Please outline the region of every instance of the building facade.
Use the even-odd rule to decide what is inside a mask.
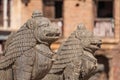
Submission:
[[[95,36],[97,36],[101,38],[103,42],[102,47],[102,49],[96,53],[96,57],[99,59],[101,64],[104,64],[105,68],[105,71],[100,75],[101,77],[102,75],[101,80],[118,80],[116,79],[115,79],[116,73],[115,75],[114,71],[115,65],[114,67],[112,63],[117,63],[114,56],[113,57],[111,53],[109,53],[109,50],[113,49],[119,42],[120,44],[120,0],[0,0],[0,44],[1,42],[0,48],[1,54],[4,47],[4,43],[10,33],[17,30],[30,18],[33,11],[35,10],[39,10],[47,17],[53,22],[57,23],[59,27],[60,27],[62,31],[62,35],[61,40],[62,40],[68,37],[73,30],[76,29],[76,26],[81,23],[83,23],[86,27],[88,29],[93,32]],[[58,48],[61,41],[57,41],[53,46],[54,49]],[[100,61],[103,60],[103,62]],[[118,74],[117,72],[118,76],[120,73]]]

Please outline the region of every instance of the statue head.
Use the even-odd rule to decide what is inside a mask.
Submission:
[[[45,42],[43,41],[50,43],[54,42],[56,40],[60,37],[60,30],[58,26],[52,23],[51,22],[48,18],[43,17],[43,15],[40,11],[36,10],[35,10],[32,15],[32,18],[27,21],[27,23],[26,23],[28,28],[34,30],[34,34],[36,38],[39,42]]]
[[[94,53],[95,51],[99,49],[102,43],[102,42],[98,37],[94,36],[92,32],[86,29],[84,25],[83,24],[79,24],[81,25],[78,25],[76,32],[76,38],[80,40],[81,42],[81,44],[84,50],[91,52],[89,53]]]

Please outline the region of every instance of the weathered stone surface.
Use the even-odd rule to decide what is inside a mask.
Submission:
[[[58,54],[57,60],[54,63],[51,70],[50,70],[49,74],[46,75],[44,79],[41,80],[88,80],[88,79],[96,69],[97,65],[97,61],[95,57],[94,56],[94,52],[99,49],[101,44],[101,40],[97,38],[94,36],[93,36],[92,32],[88,31],[84,26],[85,25],[78,25],[77,29],[71,34],[68,38],[61,46],[58,50],[57,54]]]
[[[105,68],[103,64],[98,64],[98,66],[96,70],[94,71],[93,76],[92,76],[87,80],[101,80],[100,77],[100,76],[102,73],[103,71],[104,73]],[[106,78],[105,80],[107,80]]]
[[[56,26],[56,25],[50,22],[51,21],[44,17],[43,16],[39,11],[34,11],[32,15],[32,18],[27,21],[18,31],[12,34],[6,42],[5,49],[3,54],[0,59],[0,80],[40,80],[48,73],[51,68],[53,61],[53,57],[55,54],[50,48],[51,43],[57,40],[60,36],[60,31]]]

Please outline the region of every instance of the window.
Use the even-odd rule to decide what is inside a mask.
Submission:
[[[62,13],[63,9],[62,11],[63,3],[63,1],[61,0],[43,0],[43,6],[44,4],[43,9],[44,16],[46,16],[46,17],[55,19],[62,18]]]
[[[113,16],[113,0],[111,1],[98,1],[97,14],[98,14],[97,17],[100,18],[112,18]]]
[[[62,8],[63,2],[61,1],[55,1],[55,18],[62,18]]]
[[[96,0],[96,13],[95,11],[96,15],[96,16],[94,24],[95,24],[94,27],[94,34],[95,36],[104,37],[114,37],[114,32],[115,34],[114,27],[114,20],[113,16],[114,18],[113,11],[113,0]]]
[[[94,34],[95,36],[104,37],[114,37],[114,20],[112,19],[96,19],[95,21],[94,30]]]
[[[57,24],[61,29],[62,33],[63,33],[63,14],[62,16],[63,12],[63,0],[43,0],[43,12],[44,16],[48,18],[53,22]],[[62,35],[63,35],[64,34],[62,34]]]

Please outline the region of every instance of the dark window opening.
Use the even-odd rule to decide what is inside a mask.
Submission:
[[[54,5],[53,1],[49,0],[43,0],[43,13],[45,17],[50,18],[54,18],[54,6],[52,5]]]
[[[113,1],[98,1],[98,5],[97,14],[98,14],[97,17],[100,18],[112,18],[113,16]]]
[[[51,22],[55,23],[60,27],[62,35],[63,35],[63,14],[62,16],[63,12],[63,0],[42,0],[43,2],[43,12],[44,16],[50,19],[51,21]]]
[[[43,10],[44,16],[50,18],[54,19],[58,18],[62,18],[62,14],[63,2],[62,0],[61,1],[55,0],[43,0]]]
[[[61,1],[55,1],[55,18],[62,18],[62,7],[63,9],[62,5],[63,7],[63,2]]]

